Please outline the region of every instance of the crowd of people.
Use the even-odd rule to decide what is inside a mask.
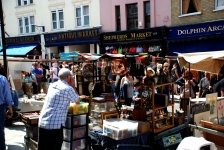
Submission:
[[[170,82],[174,82],[174,94],[179,95],[180,97],[180,109],[186,109],[185,100],[187,104],[190,98],[197,98],[206,97],[206,93],[207,94],[218,92],[218,96],[224,96],[224,85],[223,72],[221,71],[218,75],[213,73],[205,72],[198,72],[196,77],[194,77],[192,71],[185,67],[181,68],[177,63],[172,64],[172,67],[168,61],[164,61],[163,63],[158,63],[154,65],[151,64],[146,67],[145,68],[144,76],[138,77],[140,76],[132,76],[133,73],[128,70],[124,76],[117,75],[110,77],[111,88],[112,88],[111,92],[113,93],[116,100],[124,99],[124,104],[130,107],[132,103],[139,104],[140,97],[139,87],[146,85],[166,83]],[[164,86],[162,93],[167,95],[169,100],[172,91],[170,86]],[[155,89],[155,93],[161,93],[160,88]],[[142,94],[144,98],[144,92],[142,89]]]
[[[33,94],[43,93],[47,94],[49,84],[53,83],[57,81],[58,81],[58,74],[60,69],[64,68],[68,68],[71,72],[73,75],[76,70],[76,66],[78,65],[73,65],[72,63],[68,64],[69,63],[65,61],[61,63],[57,62],[52,63],[52,66],[50,67],[47,65],[42,63],[36,62],[33,63],[30,71],[29,72],[23,71],[22,72],[22,82],[23,82],[22,86],[23,90],[26,95]]]

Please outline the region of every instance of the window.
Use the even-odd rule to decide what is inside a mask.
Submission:
[[[115,8],[116,18],[116,30],[119,31],[121,30],[121,26],[120,17],[120,6],[116,6]]]
[[[224,9],[224,0],[216,0],[215,3],[215,9]]]
[[[17,0],[17,6],[20,6],[29,5],[33,3],[33,0]]]
[[[126,9],[127,11],[127,29],[130,30],[134,29],[138,29],[138,8],[137,4],[131,4],[127,5]]]
[[[200,12],[201,12],[201,0],[182,0],[182,15],[190,14],[194,14]]]
[[[145,24],[145,28],[150,28],[150,2],[145,2],[144,5],[144,11],[145,21],[144,19]]]
[[[19,24],[19,32],[20,34],[33,33],[35,32],[35,27],[34,16],[30,16],[28,17],[24,17],[18,18]]]
[[[76,15],[76,27],[87,26],[89,25],[89,6],[87,5],[83,6],[76,7],[75,13],[76,11],[75,17]]]
[[[52,28],[55,29],[60,29],[64,28],[64,23],[63,10],[59,9],[61,10],[58,10],[52,11]]]

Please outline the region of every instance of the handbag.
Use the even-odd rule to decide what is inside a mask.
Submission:
[[[143,49],[142,46],[139,45],[136,49],[136,51],[137,53],[141,53]]]
[[[118,49],[118,54],[122,54],[123,50],[122,52],[122,48],[121,45]]]
[[[136,47],[133,46],[129,48],[129,53],[136,53]]]

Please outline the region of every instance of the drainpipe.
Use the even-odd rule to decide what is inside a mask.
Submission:
[[[6,50],[5,35],[4,24],[3,11],[2,4],[2,0],[0,0],[0,19],[1,27],[2,41],[2,47],[3,53],[4,69],[7,77],[8,72],[7,71],[7,63]]]

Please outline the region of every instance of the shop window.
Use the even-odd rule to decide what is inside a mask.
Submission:
[[[52,14],[52,28],[55,29],[60,29],[64,28],[64,23],[63,10],[61,9],[57,10],[55,10],[51,12]]]
[[[182,15],[192,15],[196,14],[201,13],[201,0],[182,0]]]
[[[134,29],[138,29],[138,8],[137,4],[128,4],[126,8],[127,12],[127,29],[130,30]]]
[[[35,27],[34,16],[27,16],[29,17],[24,17],[18,18],[19,26],[19,32],[20,34],[33,33],[35,32]]]
[[[150,28],[150,2],[145,2],[144,5],[144,9],[145,23],[145,28]]]
[[[121,30],[121,26],[120,15],[120,6],[116,6],[115,8],[116,18],[116,30],[119,31]]]
[[[80,6],[75,8],[76,24],[75,22],[76,26],[76,27],[87,26],[89,26],[89,6],[87,5],[83,6]]]
[[[215,0],[215,9],[224,9],[224,0]]]
[[[29,5],[33,3],[33,0],[17,0],[17,6],[20,6]]]

